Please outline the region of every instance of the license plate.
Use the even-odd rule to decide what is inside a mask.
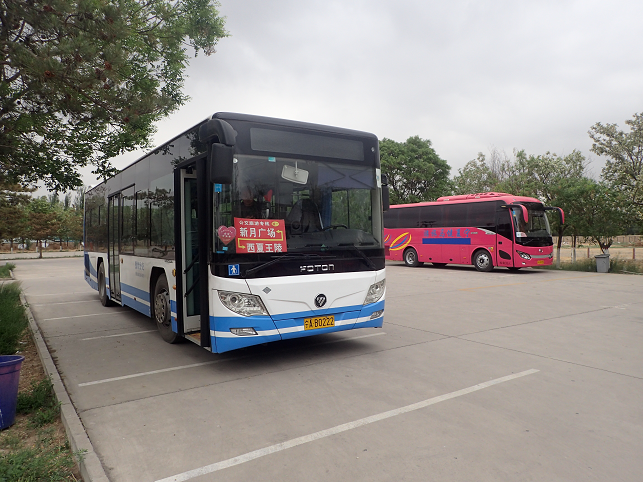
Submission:
[[[334,315],[324,316],[308,318],[304,318],[304,330],[311,330],[335,326]]]
[[[544,261],[543,260],[539,260],[538,262],[537,260],[537,265],[543,265],[544,263]]]

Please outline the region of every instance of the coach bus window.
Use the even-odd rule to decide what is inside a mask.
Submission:
[[[414,207],[412,208],[400,209],[399,218],[399,227],[404,228],[414,228],[419,227],[420,207]]]
[[[445,210],[444,227],[463,227],[468,225],[467,218],[467,204],[454,204],[445,206]]]
[[[492,228],[495,224],[495,219],[496,203],[492,202],[479,202],[469,204],[468,219],[468,225],[483,228]]]
[[[438,227],[442,226],[443,218],[443,206],[421,206],[420,209],[420,222],[419,226],[427,228],[434,227]]]
[[[403,210],[399,209],[388,209],[390,210],[383,212],[384,227],[388,229],[395,229],[399,228],[399,212]]]

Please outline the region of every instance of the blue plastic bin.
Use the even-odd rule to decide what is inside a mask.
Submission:
[[[25,357],[16,355],[2,355],[0,358],[0,431],[14,424],[15,419],[20,370]]]

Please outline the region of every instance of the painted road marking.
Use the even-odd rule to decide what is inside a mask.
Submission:
[[[512,286],[523,285],[535,283],[547,283],[555,281],[570,280],[577,279],[592,278],[596,275],[591,275],[587,276],[571,277],[551,279],[532,281],[513,283],[495,285],[491,285],[459,289],[459,291],[466,291],[483,289]]]
[[[106,335],[87,338],[81,339],[81,341],[85,341],[92,340],[107,338],[126,336],[154,332],[158,331],[156,329],[154,330],[149,330],[133,332],[120,334]]]
[[[78,301],[62,302],[48,303],[44,303],[30,304],[30,306],[45,306],[67,304],[89,303],[96,303],[96,300],[88,300],[84,301]]]
[[[210,361],[161,369],[145,372],[138,373],[117,377],[81,383],[77,386],[82,387],[89,386],[118,381],[150,375],[197,367],[209,365],[222,362],[235,361],[255,356],[256,355],[246,355],[244,356],[236,357]],[[314,346],[353,340],[382,335],[387,333],[383,332],[379,333],[348,338],[344,338],[340,340],[335,340],[312,345]]]
[[[64,317],[50,318],[44,319],[41,321],[50,321],[68,319],[87,317],[98,316],[104,316],[120,314],[122,313],[122,311],[120,312],[113,312],[94,314],[79,315],[73,316]]]
[[[499,384],[539,372],[537,369],[530,369],[522,372],[485,382],[463,389],[375,415],[344,424],[267,447],[216,463],[169,477],[155,481],[157,482],[182,482],[197,477],[215,472],[291,448],[376,422],[417,410]]]

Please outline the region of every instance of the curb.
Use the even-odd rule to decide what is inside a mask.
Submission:
[[[109,480],[80,419],[73,405],[65,388],[59,373],[48,350],[37,323],[22,292],[20,297],[29,321],[29,325],[37,350],[46,374],[50,377],[56,397],[60,403],[61,417],[71,448],[72,452],[83,451],[82,455],[76,458],[84,482],[109,482]],[[10,271],[12,279],[16,279],[12,271]]]

